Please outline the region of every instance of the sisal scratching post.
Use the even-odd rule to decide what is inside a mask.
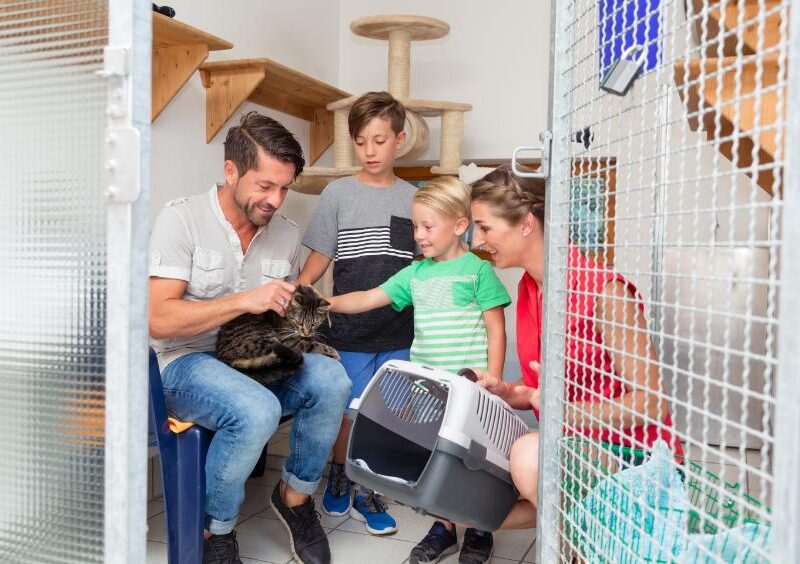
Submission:
[[[441,123],[440,163],[438,167],[432,167],[432,172],[440,174],[458,174],[458,169],[461,164],[461,144],[463,136],[463,112],[452,110],[442,111]]]
[[[343,108],[334,110],[334,166],[337,168],[349,168],[353,166],[353,154],[349,132],[348,121],[349,108]]]
[[[430,40],[443,37],[449,33],[449,26],[446,22],[433,18],[421,16],[399,15],[379,15],[361,18],[352,22],[350,28],[355,35],[375,39],[388,41],[388,92],[400,100],[408,98],[409,94],[410,59],[410,41]]]
[[[394,30],[389,33],[388,68],[388,92],[397,99],[404,99],[408,97],[409,91],[410,55],[410,45],[411,35],[409,31],[405,30]]]

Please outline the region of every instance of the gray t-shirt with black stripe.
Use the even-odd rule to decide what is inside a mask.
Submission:
[[[416,187],[398,178],[393,185],[385,188],[369,186],[350,176],[329,183],[322,194],[301,244],[334,260],[333,278],[335,295],[375,288],[412,262],[416,250],[411,219],[411,203]],[[410,347],[413,337],[413,312],[411,308],[398,313],[389,306],[372,311],[353,315],[332,314],[331,345],[340,350],[358,352],[379,352]]]

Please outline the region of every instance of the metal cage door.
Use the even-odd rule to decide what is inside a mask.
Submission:
[[[800,384],[798,380],[800,254],[793,247],[798,233],[800,112],[791,101],[800,99],[799,39],[800,3],[790,0],[569,0],[551,2],[550,130],[544,137],[542,176],[547,176],[542,394],[537,550],[540,562],[800,561],[800,479]],[[669,487],[668,502],[661,505],[612,489],[652,463],[655,437],[672,441],[671,469],[682,481]],[[600,343],[602,354],[591,360],[585,352]]]
[[[149,129],[150,5],[117,0],[42,0],[5,2],[0,7],[0,166],[4,174],[0,183],[0,279],[0,452],[3,458],[0,486],[0,562],[143,562],[145,542],[146,409],[146,206],[146,148]]]

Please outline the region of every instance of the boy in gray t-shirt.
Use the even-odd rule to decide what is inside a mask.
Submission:
[[[312,251],[301,272],[298,282],[311,285],[320,278],[333,260],[334,295],[369,289],[380,284],[412,262],[416,248],[410,216],[415,186],[395,177],[393,169],[396,152],[404,139],[405,110],[399,102],[386,92],[373,92],[360,97],[352,106],[349,116],[349,128],[355,151],[363,169],[351,177],[342,178],[329,184],[323,192],[302,243]],[[372,311],[354,315],[332,314],[330,342],[339,351],[343,365],[352,382],[350,400],[361,396],[366,385],[380,366],[389,359],[409,360],[409,350],[413,337],[413,310],[398,312],[388,306]],[[321,506],[328,515],[349,515],[365,523],[367,531],[373,534],[388,534],[397,531],[396,521],[386,512],[387,507],[375,493],[367,490],[357,490],[351,504],[351,485],[343,471],[350,424],[344,418],[333,451],[333,463]]]

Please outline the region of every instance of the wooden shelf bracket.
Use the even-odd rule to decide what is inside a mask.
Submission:
[[[231,49],[233,45],[226,41],[158,13],[153,13],[152,83],[151,121],[154,121],[206,58],[211,50]]]
[[[325,107],[329,103],[350,95],[343,91],[268,59],[261,58],[205,63],[200,66],[201,80],[206,89],[206,142],[210,141],[242,103],[247,100],[305,120],[310,123],[310,144],[308,164],[313,164],[332,143],[334,136],[334,114]]]

